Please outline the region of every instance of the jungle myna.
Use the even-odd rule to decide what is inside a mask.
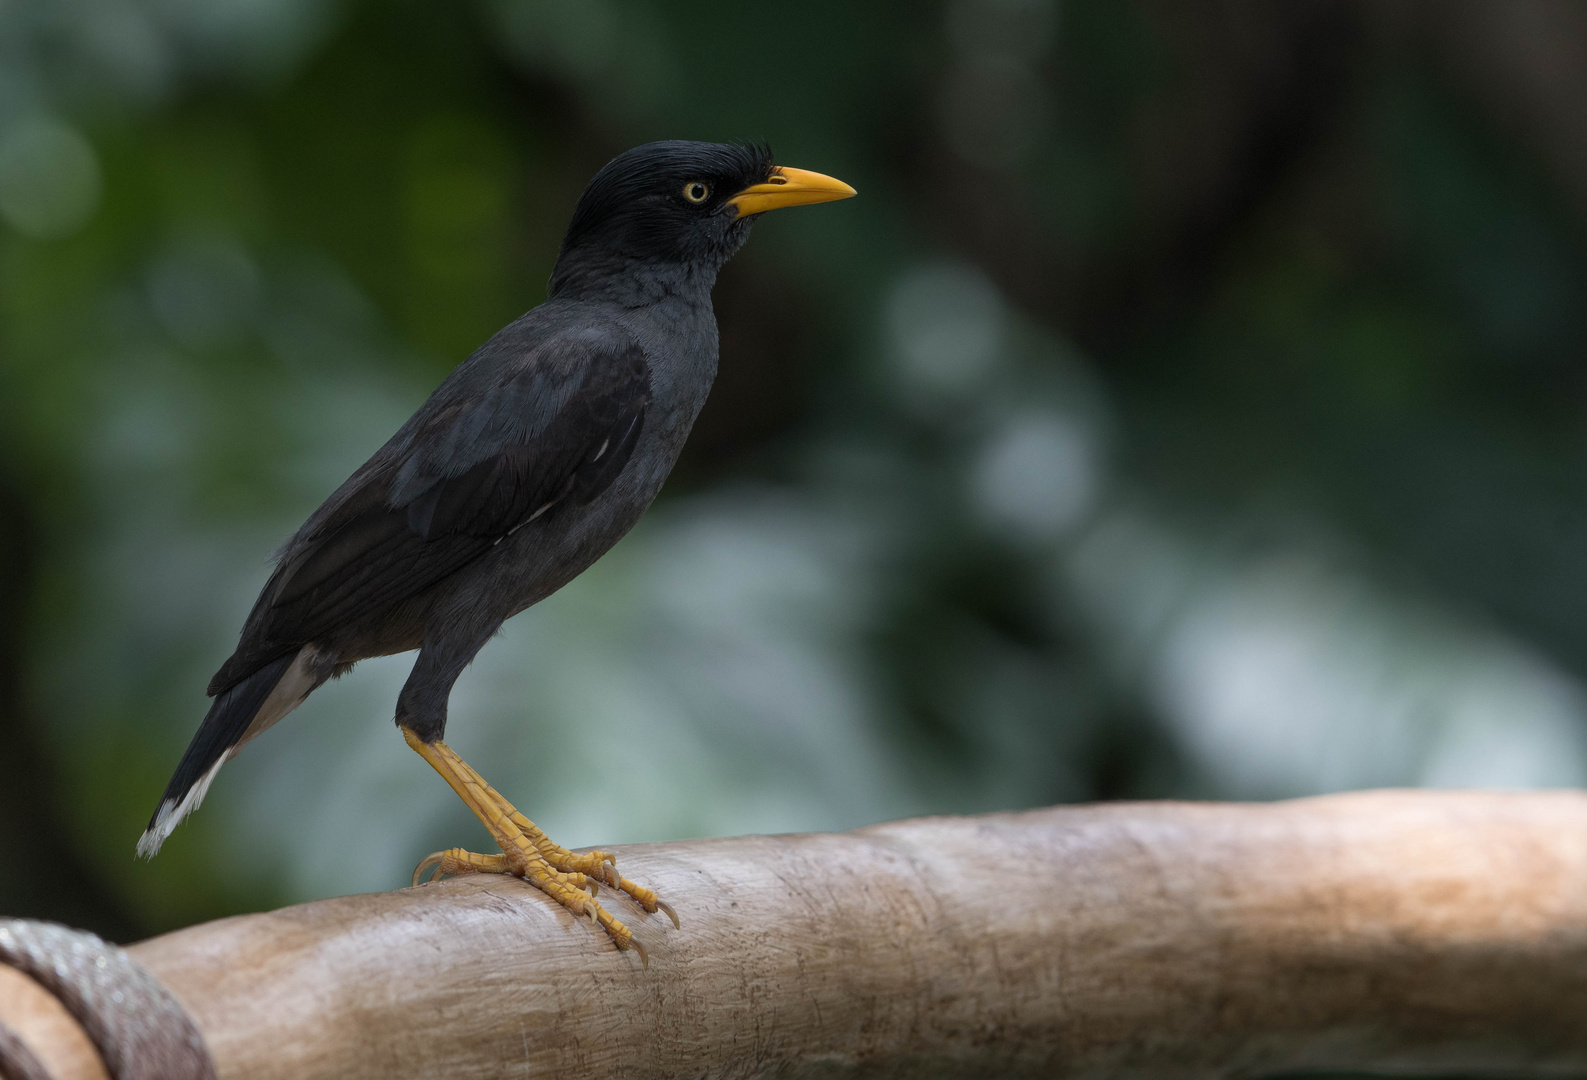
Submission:
[[[224,762],[323,684],[364,658],[420,650],[396,704],[396,722],[408,743],[444,778],[490,831],[503,853],[483,856],[455,848],[426,858],[416,871],[514,873],[573,911],[598,922],[622,949],[634,944],[630,931],[594,900],[596,881],[624,891],[648,913],[670,909],[649,890],[619,876],[608,853],[575,854],[555,844],[475,773],[443,742],[449,694],[458,676],[506,619],[547,597],[586,569],[628,531],[658,495],[713,384],[719,339],[710,296],[719,268],[744,244],[756,215],[771,209],[845,198],[856,193],[847,184],[819,174],[775,165],[765,147],[673,141],[647,144],[612,159],[588,184],[574,211],[543,303],[503,329],[454,370],[414,415],[309,518],[286,546],[243,628],[239,645],[207,687],[214,701],[185,753],[137,849],[151,857],[184,816],[196,808]]]

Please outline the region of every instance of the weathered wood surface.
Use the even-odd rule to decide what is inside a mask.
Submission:
[[[518,881],[477,877],[383,894],[341,898],[197,926],[139,944],[130,950],[183,1001],[211,1045],[222,1080],[816,1075],[1208,1078],[1347,1068],[1540,1076],[1587,1074],[1587,795],[1378,792],[1264,805],[1126,804],[903,822],[842,834],[742,838],[618,848],[620,867],[676,904],[683,930],[613,901],[650,946],[650,968]]]

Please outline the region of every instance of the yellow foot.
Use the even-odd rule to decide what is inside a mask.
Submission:
[[[533,884],[577,916],[585,916],[606,931],[620,949],[635,948],[647,968],[648,955],[629,929],[593,899],[601,883],[628,894],[646,913],[666,912],[676,928],[680,923],[671,907],[659,900],[654,892],[618,875],[613,855],[599,851],[577,854],[556,844],[501,796],[443,742],[426,743],[408,729],[402,729],[408,744],[436,769],[489,830],[503,852],[490,856],[455,848],[427,856],[415,870],[412,883],[417,884],[425,869],[435,868],[430,880],[445,875],[475,872],[513,874]]]

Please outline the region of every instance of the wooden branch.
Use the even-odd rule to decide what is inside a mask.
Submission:
[[[222,1079],[749,1076],[771,1073],[886,1076],[1202,1077],[1338,1069],[1546,1076],[1587,1072],[1587,796],[1573,793],[1515,794],[1380,792],[1265,805],[1127,804],[897,823],[846,834],[740,838],[619,848],[621,868],[676,904],[683,930],[611,901],[650,946],[649,969],[519,881],[480,877],[227,919],[159,937],[129,950],[180,998],[206,1037]]]

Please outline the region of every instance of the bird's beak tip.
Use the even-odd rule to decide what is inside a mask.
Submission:
[[[813,204],[850,198],[857,194],[856,189],[841,180],[812,171],[786,167],[775,167],[768,181],[750,186],[733,196],[727,203],[735,207],[740,217],[783,207]]]

